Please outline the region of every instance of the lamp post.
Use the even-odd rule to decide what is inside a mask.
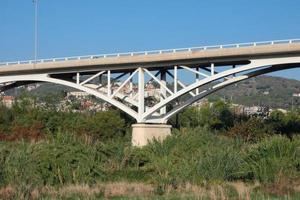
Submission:
[[[34,22],[34,62],[36,65],[38,54],[38,0],[33,0],[34,5],[35,7]]]

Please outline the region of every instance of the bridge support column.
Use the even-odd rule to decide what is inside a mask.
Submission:
[[[171,125],[163,124],[144,124],[140,123],[142,124],[133,124],[132,127],[132,145],[138,147],[142,147],[146,145],[150,142],[154,140],[156,140],[163,141],[166,137],[171,135]]]

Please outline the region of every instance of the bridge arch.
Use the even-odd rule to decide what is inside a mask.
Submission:
[[[205,78],[198,82],[192,84],[180,91],[167,98],[163,101],[154,106],[144,113],[144,117],[148,119],[146,120],[153,123],[165,123],[174,115],[193,103],[218,90],[232,84],[260,75],[282,70],[287,69],[295,68],[300,66],[300,57],[290,57],[287,58],[251,60],[251,63],[240,67],[224,71],[212,76]],[[174,108],[162,116],[156,117],[151,115],[152,113],[173,101],[178,98],[200,87],[205,86],[211,83],[239,73],[245,72],[250,71],[249,73],[231,78],[217,84],[208,90],[203,91],[198,95],[191,98],[179,105]]]
[[[16,82],[16,83],[20,82],[20,84],[16,84],[12,87],[16,87],[20,85],[24,85],[28,83],[41,82],[45,82],[62,85],[73,88],[78,90],[83,91],[100,99],[111,104],[112,105],[118,108],[129,115],[135,119],[137,118],[137,112],[130,108],[124,104],[101,93],[94,89],[86,87],[85,86],[61,79],[53,78],[48,74],[34,74],[30,75],[18,75],[6,76],[0,77],[0,84],[2,84],[12,82]]]
[[[177,113],[180,112],[186,108],[193,103],[194,103],[203,98],[215,92],[228,86],[257,76],[274,72],[289,69],[296,68],[295,66],[291,66],[286,68],[286,66],[282,66],[282,69],[280,69],[272,67],[255,71],[242,76],[235,79],[226,81],[216,85],[202,93],[192,98],[191,98],[183,104],[179,106],[174,108],[170,111],[164,116],[163,115],[162,120],[166,122],[173,116]],[[299,65],[298,67],[300,67],[300,62]]]

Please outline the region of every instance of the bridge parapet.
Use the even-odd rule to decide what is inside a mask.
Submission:
[[[126,56],[149,55],[156,55],[168,53],[173,53],[192,52],[203,51],[214,50],[238,48],[249,47],[264,46],[268,45],[289,44],[300,44],[300,39],[290,39],[288,40],[277,40],[269,41],[253,42],[243,43],[216,45],[207,46],[193,47],[184,48],[168,49],[157,50],[143,51],[128,52],[118,53],[104,54],[86,55],[82,56],[62,57],[52,58],[33,60],[28,60],[8,62],[2,62],[1,61],[0,66],[11,65],[33,64],[35,63],[56,62],[63,61],[84,60],[88,59],[109,58],[113,58]]]

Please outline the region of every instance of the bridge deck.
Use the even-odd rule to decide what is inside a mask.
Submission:
[[[124,70],[134,68],[138,66],[148,68],[165,67],[177,65],[193,65],[197,64],[202,65],[206,65],[210,63],[215,63],[216,66],[227,64],[235,64],[247,62],[249,59],[282,57],[289,56],[300,55],[300,40],[295,40],[294,42],[282,43],[260,44],[253,43],[252,45],[226,46],[208,47],[167,50],[132,53],[110,55],[92,56],[66,58],[52,59],[38,60],[36,64],[32,61],[5,63],[0,64],[0,75],[21,74],[29,74],[46,72],[49,73],[67,73],[79,71],[107,70]]]

